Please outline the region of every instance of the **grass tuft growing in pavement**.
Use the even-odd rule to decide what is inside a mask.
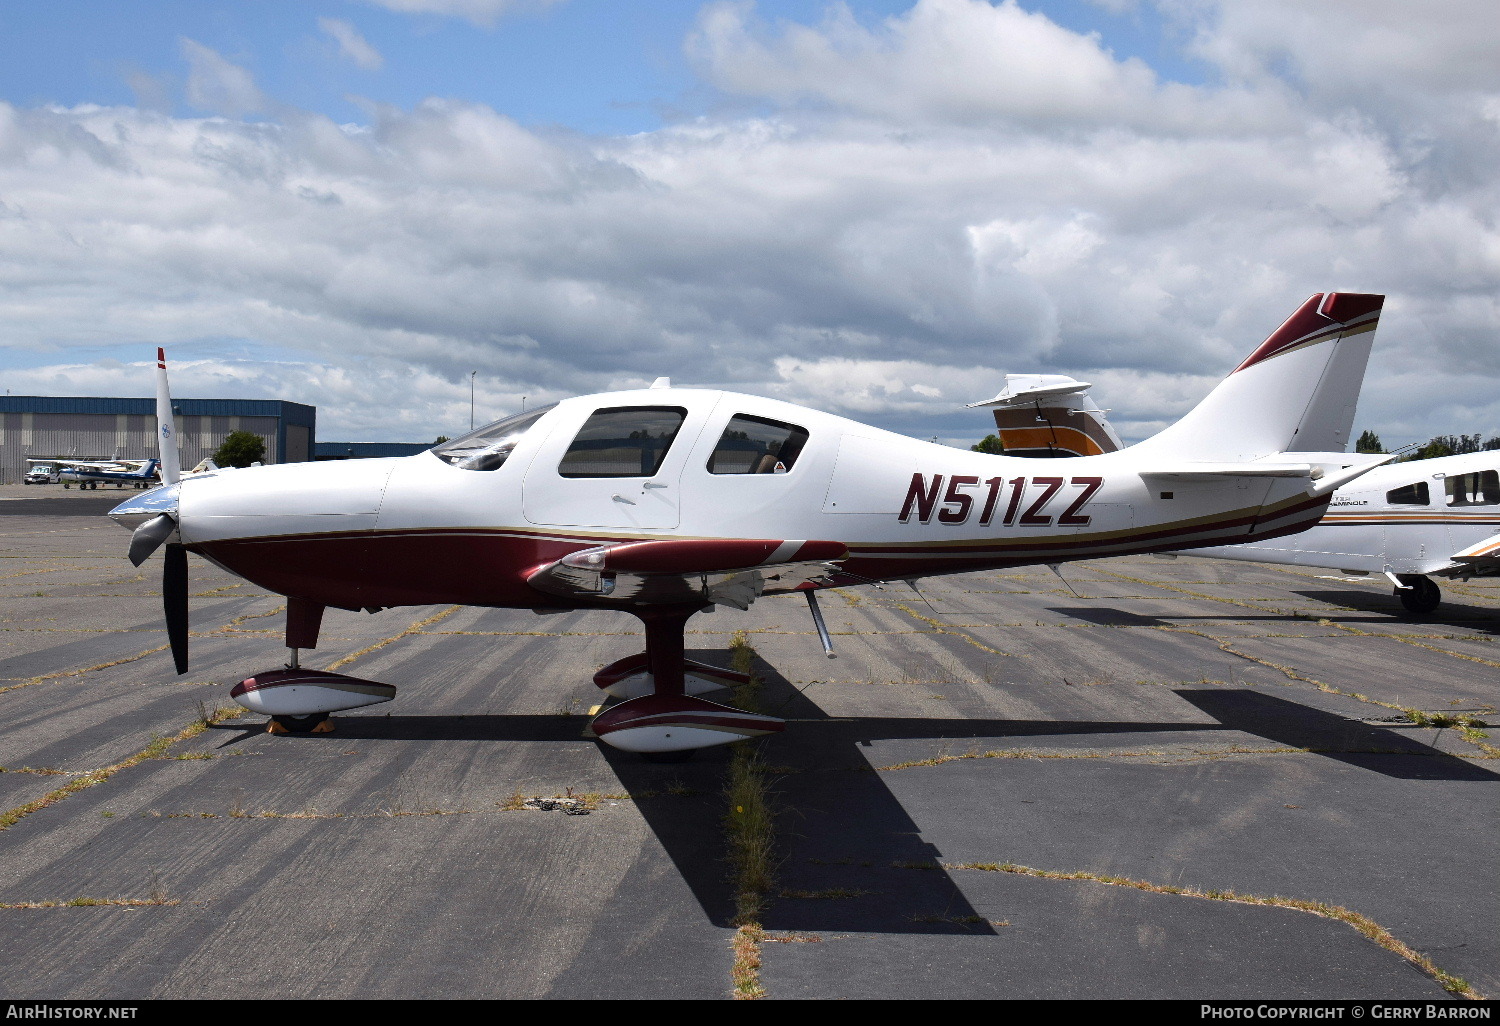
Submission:
[[[761,948],[767,936],[758,919],[775,887],[774,823],[765,768],[752,741],[733,744],[724,794],[727,808],[723,819],[735,898],[735,915],[732,922],[737,928],[733,944],[734,961],[731,973],[734,998],[741,1000],[756,1000],[766,997],[766,990],[760,980]],[[761,712],[759,693],[761,683],[754,671],[754,652],[743,631],[734,634],[730,645],[732,669],[748,675],[748,682],[734,688],[732,704],[746,711]]]
[[[154,894],[149,899],[127,899],[115,898],[107,899],[80,897],[62,901],[49,901],[0,903],[0,909],[9,910],[62,908],[67,907],[94,907],[98,906],[131,907],[174,906],[180,904],[180,900]]]
[[[81,774],[59,788],[33,801],[11,809],[0,815],[0,830],[6,830],[30,814],[57,803],[73,794],[105,781],[119,772],[151,759],[159,758],[173,745],[199,735],[214,724],[232,719],[242,714],[244,710],[227,707],[214,711],[207,720],[201,718],[170,737],[154,736],[150,744],[138,752],[115,764]]]

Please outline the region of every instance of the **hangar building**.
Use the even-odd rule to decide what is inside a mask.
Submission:
[[[28,458],[98,459],[144,459],[158,456],[154,399],[23,396],[0,396],[0,484],[19,484],[26,471]],[[316,407],[278,400],[208,399],[173,399],[182,464],[187,469],[211,455],[231,432],[244,429],[260,436],[266,441],[266,464],[311,461],[316,443]]]

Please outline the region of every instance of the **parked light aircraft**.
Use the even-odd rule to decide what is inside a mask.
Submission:
[[[325,607],[365,610],[440,603],[539,610],[612,609],[638,616],[645,626],[646,651],[599,670],[594,682],[622,701],[600,712],[591,726],[602,742],[661,758],[782,729],[784,720],[734,709],[698,697],[734,679],[733,673],[685,659],[683,626],[699,611],[720,605],[743,609],[760,596],[802,591],[831,655],[815,594],[822,588],[1276,537],[1303,530],[1320,520],[1336,488],[1371,470],[1373,462],[1343,454],[1383,297],[1332,292],[1311,297],[1184,419],[1153,438],[1121,451],[1061,460],[988,455],[927,443],[790,403],[714,390],[673,387],[663,378],[650,388],[579,397],[514,416],[413,457],[274,466],[180,480],[174,445],[163,446],[165,486],[121,504],[109,515],[134,530],[129,556],[137,566],[164,544],[163,595],[169,637],[179,673],[187,668],[187,551],[288,598],[286,668],[254,674],[231,692],[243,706],[272,716],[272,730],[327,731],[329,713],[390,700],[394,686],[299,667],[299,650],[315,648]],[[158,422],[171,425],[164,357],[158,353]]]
[[[1185,555],[1333,569],[1355,578],[1383,575],[1393,583],[1395,596],[1410,613],[1429,614],[1441,603],[1442,591],[1432,578],[1465,579],[1500,574],[1500,450],[1383,465],[1337,491],[1319,523],[1298,534],[1231,545],[1197,547]],[[1104,413],[1088,398],[1088,384],[1063,375],[1007,375],[1007,389],[999,397],[971,407],[994,407],[998,433],[1008,455],[1027,456],[1047,455],[1049,442],[1061,455],[1082,436],[1107,453],[1122,448]]]
[[[158,480],[158,460],[73,461],[60,459],[51,461],[58,467],[59,476],[66,482],[77,482],[80,488],[97,489],[101,483],[114,483],[118,486],[129,484],[137,488],[149,487]]]

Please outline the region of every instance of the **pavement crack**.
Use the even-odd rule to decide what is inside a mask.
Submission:
[[[1425,955],[1412,949],[1371,918],[1340,905],[1304,899],[1244,894],[1232,890],[1199,888],[1162,884],[1121,876],[1083,871],[1060,871],[1040,869],[1007,862],[895,863],[895,868],[1006,873],[1042,879],[1090,882],[1139,890],[1154,893],[1250,905],[1290,909],[1345,923],[1376,944],[1397,955],[1432,978],[1447,991],[1474,1000],[1486,999],[1466,981],[1442,970]]]

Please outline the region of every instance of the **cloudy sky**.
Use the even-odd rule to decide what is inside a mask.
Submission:
[[[870,0],[55,0],[0,6],[0,375],[12,394],[147,395],[153,346],[168,346],[178,396],[283,398],[318,405],[322,439],[421,441],[467,428],[472,370],[480,420],[567,395],[642,384],[657,376],[801,401],[918,436],[968,442],[988,431],[987,414],[960,407],[996,392],[1006,372],[1066,372],[1089,380],[1127,438],[1141,438],[1187,409],[1310,293],[1338,289],[1389,294],[1358,421],[1394,444],[1449,432],[1500,433],[1500,83],[1494,0]]]

